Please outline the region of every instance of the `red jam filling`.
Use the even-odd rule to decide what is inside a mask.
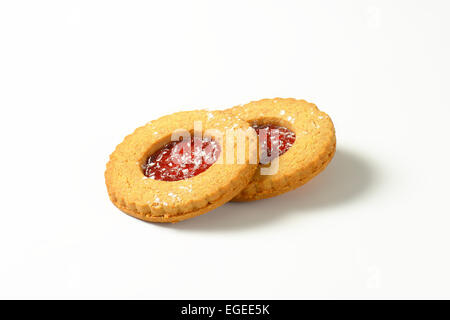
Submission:
[[[148,158],[147,162],[144,166],[144,173],[148,178],[165,181],[176,181],[190,178],[203,172],[209,168],[218,159],[220,152],[220,146],[215,140],[208,140],[195,137],[188,141],[174,141],[167,144]]]
[[[256,125],[256,124],[252,126],[260,137],[260,148],[261,156],[260,163],[264,164],[268,163],[275,158],[283,154],[288,151],[290,147],[295,143],[296,137],[295,133],[285,127],[271,124],[265,125]],[[266,135],[266,139],[262,141],[263,137],[264,133]]]

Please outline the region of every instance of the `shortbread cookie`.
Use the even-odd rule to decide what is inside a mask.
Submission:
[[[257,170],[249,185],[238,195],[232,201],[250,201],[272,197],[292,190],[306,183],[319,173],[324,170],[334,155],[336,144],[335,132],[333,124],[330,118],[326,113],[322,112],[313,104],[302,100],[277,98],[275,99],[265,99],[229,109],[225,111],[241,119],[246,121],[258,131],[270,129],[277,129],[280,137],[278,171],[271,175],[263,175],[261,170]],[[270,155],[271,136],[269,131],[267,143],[269,151],[267,157],[269,161],[277,157],[278,153]],[[268,167],[261,161],[261,166]]]
[[[236,142],[229,143],[227,136],[215,136],[217,132],[224,132],[228,129],[241,129],[246,130],[250,127],[247,122],[239,120],[224,112],[191,111],[172,114],[151,122],[137,129],[122,142],[111,155],[105,174],[106,184],[111,201],[123,212],[140,219],[153,222],[177,222],[206,213],[227,202],[241,192],[254,176],[257,165],[248,162],[252,151],[246,153],[244,161],[225,161],[224,157],[231,148],[236,148]],[[172,141],[172,133],[180,133],[181,128],[192,136],[181,140]],[[183,150],[194,152],[184,155]],[[236,157],[234,150],[231,157]]]

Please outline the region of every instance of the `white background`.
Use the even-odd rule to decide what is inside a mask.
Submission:
[[[237,298],[450,298],[450,210],[449,200],[450,32],[449,1],[239,1],[0,1],[0,97],[1,117],[0,298]],[[260,98],[295,97],[314,102],[334,119],[338,142],[337,154],[328,169],[306,186],[273,199],[243,204],[228,204],[208,214],[178,224],[159,225],[142,222],[119,212],[108,199],[103,176],[108,156],[123,137],[150,120],[172,112],[198,108],[221,109]]]

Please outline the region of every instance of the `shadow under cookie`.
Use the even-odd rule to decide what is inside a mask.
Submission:
[[[301,214],[338,206],[355,201],[373,188],[376,177],[375,168],[368,163],[360,156],[347,150],[338,149],[334,158],[329,165],[327,169],[307,184],[297,189],[277,197],[252,202],[234,203],[229,203],[209,213],[181,223],[172,225],[162,225],[162,227],[183,231],[203,231],[207,232],[222,231],[236,231],[254,228],[282,218],[289,214]]]

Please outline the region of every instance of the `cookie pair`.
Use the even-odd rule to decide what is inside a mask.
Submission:
[[[277,98],[257,101],[222,111],[195,111],[181,112],[159,118],[137,129],[122,142],[111,155],[105,173],[106,184],[111,201],[122,211],[139,219],[154,222],[177,222],[208,212],[229,201],[250,201],[272,197],[294,189],[306,183],[326,167],[334,155],[336,143],[333,123],[327,114],[320,111],[315,105],[302,100]]]

